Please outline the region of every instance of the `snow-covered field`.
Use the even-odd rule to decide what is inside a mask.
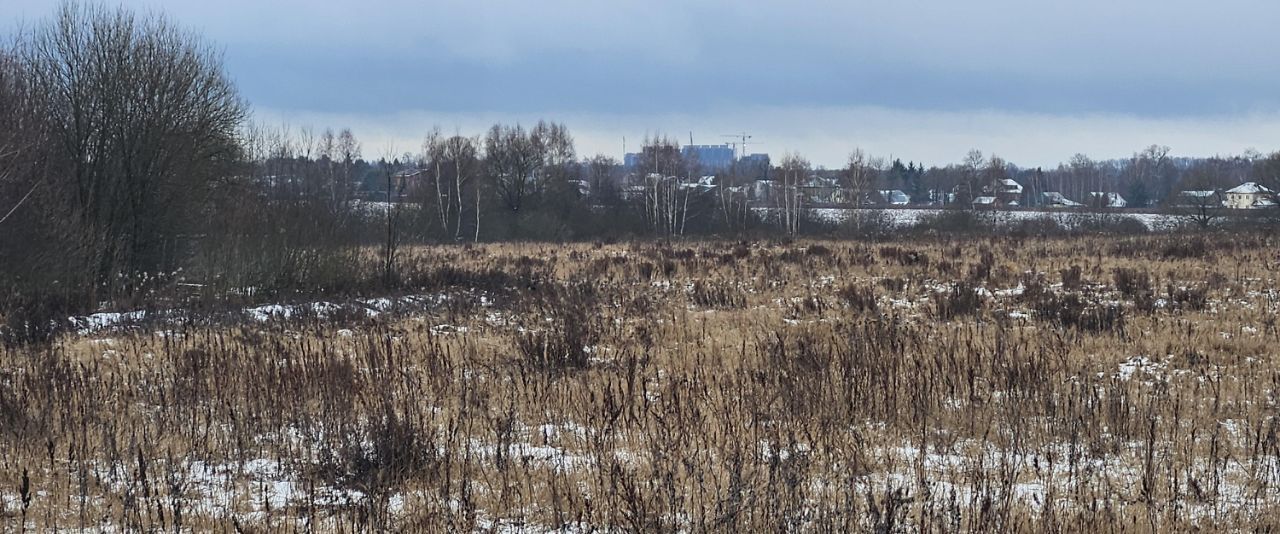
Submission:
[[[1039,531],[1062,525],[1129,530],[1230,530],[1270,524],[1280,509],[1280,419],[1275,416],[1276,315],[1280,310],[1276,265],[1261,241],[1205,242],[1200,252],[1162,252],[1177,236],[1150,235],[1123,238],[1088,236],[1069,243],[1054,239],[911,241],[883,244],[838,240],[781,243],[543,244],[432,248],[429,252],[454,271],[447,285],[417,288],[404,295],[251,304],[199,322],[177,310],[104,312],[72,320],[76,328],[45,351],[15,351],[0,369],[0,417],[20,437],[11,462],[28,470],[36,488],[27,520],[29,528],[97,526],[104,530],[173,530],[175,514],[187,529],[414,530],[531,532],[833,530]],[[0,526],[13,530],[22,508],[20,473],[0,471]],[[470,284],[516,265],[542,273],[509,286]]]
[[[999,226],[1029,221],[1049,220],[1069,229],[1092,223],[1125,220],[1138,221],[1150,231],[1157,232],[1172,231],[1186,224],[1185,217],[1167,214],[1119,212],[1115,213],[1100,213],[1045,210],[1041,211],[1029,210],[1005,211],[975,211],[979,220]],[[897,228],[903,228],[913,226],[933,216],[945,215],[948,211],[936,209],[916,209],[912,208],[896,209],[813,208],[806,211],[821,221],[838,224],[859,213],[876,218],[883,217],[886,222]],[[777,216],[778,208],[755,208],[756,212],[766,217]]]

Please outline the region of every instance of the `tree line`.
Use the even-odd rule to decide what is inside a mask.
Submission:
[[[48,19],[0,50],[0,309],[50,308],[52,314],[88,310],[104,302],[150,304],[149,295],[181,278],[203,292],[243,288],[339,288],[366,269],[370,250],[380,251],[384,283],[394,283],[397,250],[405,244],[513,240],[615,239],[644,236],[799,234],[809,228],[807,210],[813,202],[800,193],[815,178],[827,178],[858,198],[875,189],[902,189],[917,202],[932,202],[942,191],[966,201],[992,182],[1010,177],[1035,190],[1123,192],[1133,204],[1153,204],[1180,189],[1227,186],[1249,177],[1274,185],[1280,158],[1252,154],[1187,162],[1171,158],[1167,147],[1152,146],[1125,162],[1095,162],[1081,154],[1056,169],[1023,169],[973,150],[961,164],[935,167],[878,159],[854,149],[845,169],[817,169],[801,155],[788,153],[772,167],[754,164],[707,170],[668,136],[647,138],[632,168],[604,155],[579,157],[569,128],[546,120],[531,126],[497,124],[477,135],[431,129],[418,151],[369,155],[351,130],[273,128],[252,124],[249,104],[239,95],[215,48],[161,15],[139,15],[124,9],[64,4]],[[778,192],[763,206],[756,191],[763,182]]]

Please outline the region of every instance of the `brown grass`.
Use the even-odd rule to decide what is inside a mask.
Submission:
[[[1269,530],[1280,527],[1280,453],[1276,401],[1280,250],[1272,238],[1237,237],[1186,244],[1174,237],[922,241],[886,246],[849,242],[506,245],[427,248],[410,251],[406,261],[431,267],[411,276],[432,304],[370,317],[349,313],[260,322],[165,324],[64,337],[51,346],[7,349],[0,366],[0,519],[6,530],[112,527],[136,530],[464,531],[497,528],[656,531],[1081,531]],[[22,504],[23,473],[30,479],[29,508]]]

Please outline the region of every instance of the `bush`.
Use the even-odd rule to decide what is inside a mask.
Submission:
[[[988,217],[983,217],[981,213],[972,210],[962,209],[948,209],[926,214],[920,217],[910,229],[919,232],[924,232],[946,234],[963,234],[986,233],[993,231],[994,227],[993,221]]]
[[[984,299],[979,295],[975,286],[967,282],[954,283],[949,291],[938,293],[932,293],[931,298],[935,317],[942,320],[951,320],[958,317],[974,315],[978,314],[984,308]]]
[[[1073,291],[1082,288],[1084,282],[1082,268],[1078,265],[1072,265],[1059,271],[1062,283],[1064,289]]]
[[[722,280],[713,282],[700,280],[695,282],[688,292],[690,300],[694,305],[703,308],[726,309],[737,309],[745,307],[747,301],[741,290]]]
[[[1204,258],[1209,252],[1209,246],[1205,239],[1201,236],[1196,236],[1189,239],[1178,239],[1172,240],[1165,244],[1161,249],[1161,254],[1164,258],[1179,259]]]
[[[1032,307],[1037,318],[1058,324],[1063,327],[1090,332],[1108,332],[1123,335],[1125,323],[1124,308],[1114,305],[1103,305],[1086,301],[1078,294],[1069,294],[1060,297],[1052,294],[1043,294],[1041,298],[1033,303]]]
[[[15,344],[37,343],[47,341],[67,328],[67,319],[79,311],[72,300],[56,294],[14,294],[0,304],[0,340],[7,344]]]
[[[1151,286],[1151,282],[1149,273],[1130,268],[1115,268],[1113,271],[1113,278],[1116,289],[1124,295],[1128,297],[1137,299],[1145,297],[1150,295],[1152,291]]]
[[[862,312],[876,312],[878,309],[878,304],[875,292],[873,288],[850,283],[841,288],[836,295],[850,308],[855,311]]]
[[[914,266],[929,267],[930,259],[926,253],[914,250],[904,249],[894,246],[887,246],[879,249],[879,256],[884,259],[902,266]]]
[[[597,306],[595,294],[590,286],[582,284],[570,287],[549,286],[541,294],[530,316],[547,320],[516,333],[515,345],[523,365],[543,371],[559,372],[588,368],[590,351],[597,342],[599,337]]]
[[[894,219],[885,211],[877,209],[858,209],[851,211],[850,215],[838,225],[836,232],[838,236],[860,239],[878,240],[887,238],[892,234],[895,227]]]
[[[1202,286],[1174,288],[1172,284],[1167,284],[1166,291],[1168,300],[1172,305],[1181,310],[1187,310],[1200,311],[1207,308],[1208,300],[1208,288]]]
[[[977,282],[990,279],[992,270],[995,265],[995,257],[992,251],[984,247],[981,253],[979,262],[970,266],[968,278],[970,282]]]

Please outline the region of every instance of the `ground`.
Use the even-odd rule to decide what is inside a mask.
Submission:
[[[176,310],[102,314],[78,320],[79,329],[46,346],[10,347],[0,362],[0,521],[9,529],[190,530],[643,531],[875,530],[880,531],[1149,531],[1273,529],[1280,525],[1280,443],[1276,436],[1280,248],[1271,236],[1175,236],[928,240],[890,244],[824,241],[772,243],[708,242],[430,247],[407,251],[405,261],[431,266],[406,292],[248,306],[241,313],[198,315]]]

